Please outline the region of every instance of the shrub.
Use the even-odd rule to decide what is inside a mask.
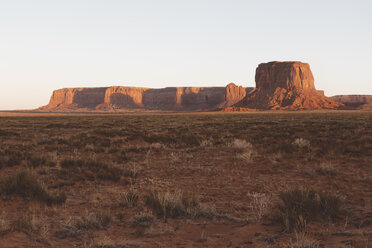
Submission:
[[[16,174],[0,180],[0,194],[7,195],[18,195],[26,199],[31,198],[36,199],[49,205],[60,204],[64,203],[66,200],[66,195],[63,193],[52,193],[47,191],[44,186],[39,183],[36,177],[32,172],[25,170],[19,170]]]
[[[84,165],[84,161],[82,160],[75,160],[69,159],[65,159],[60,162],[60,165],[62,168],[81,167]]]
[[[319,248],[320,246],[318,242],[309,238],[306,237],[304,233],[297,234],[296,232],[296,240],[291,242],[287,247],[290,248]]]
[[[151,190],[145,197],[145,204],[157,214],[158,216],[166,218],[170,217],[173,218],[180,217],[182,216],[191,218],[200,217],[209,217],[211,211],[204,211],[207,209],[202,207],[196,198],[183,197],[182,192],[173,193],[165,192],[159,192],[155,190]]]
[[[250,143],[245,140],[238,139],[234,139],[231,143],[228,143],[228,146],[231,147],[240,149],[249,148],[251,149],[253,147],[251,143]]]
[[[182,204],[182,200],[180,194],[173,194],[168,192],[164,193],[153,190],[151,190],[145,197],[145,204],[153,210],[157,215],[165,218],[170,217],[176,217],[181,215],[184,214],[184,209]]]
[[[107,165],[102,163],[91,161],[89,162],[84,163],[84,169],[86,169],[94,173],[94,177],[98,177],[100,179],[105,180],[118,181],[120,180],[122,175],[123,175],[123,171],[119,168]]]
[[[11,230],[11,226],[9,222],[6,218],[5,213],[2,213],[0,216],[0,236],[1,236],[7,233]]]
[[[211,139],[205,139],[201,141],[200,146],[203,147],[213,147],[213,140]]]
[[[256,220],[261,220],[266,213],[266,212],[271,200],[271,196],[267,194],[261,193],[251,193],[247,195],[250,198],[251,202],[251,206],[250,206],[252,210],[255,215]]]
[[[146,227],[150,226],[153,222],[155,218],[154,217],[153,213],[150,211],[144,211],[139,214],[135,216],[134,215],[133,224],[134,226],[138,226],[137,225]]]
[[[139,166],[136,164],[131,163],[128,167],[130,167],[123,170],[123,175],[129,177],[133,178],[133,179],[137,178],[139,169]]]
[[[82,234],[89,229],[104,229],[108,227],[112,223],[112,219],[110,213],[90,213],[85,216],[81,217],[70,217],[61,223],[61,229],[55,233],[58,238],[76,237]]]
[[[46,159],[42,157],[32,156],[27,160],[27,166],[34,168],[35,168],[41,165],[46,164]]]
[[[16,137],[20,136],[20,134],[12,131],[0,129],[0,136],[18,136]]]
[[[328,218],[328,219],[336,217],[340,213],[341,201],[338,196],[323,192],[319,193],[311,189],[295,188],[280,192],[279,196],[282,202],[279,206],[280,216],[280,220],[285,230],[290,232],[295,231],[304,231],[308,221],[316,219],[317,217]]]
[[[122,169],[112,166],[106,165],[106,164],[95,161],[89,161],[77,160],[65,159],[60,162],[60,166],[65,169],[70,168],[74,169],[78,168],[82,168],[82,173],[86,175],[89,178],[93,180],[97,178],[100,179],[104,180],[119,181],[124,173]]]
[[[253,159],[255,154],[252,150],[248,150],[244,152],[245,153],[239,154],[237,156],[237,158],[247,162],[251,162]]]
[[[16,231],[28,233],[30,233],[42,234],[44,237],[48,231],[48,227],[44,220],[37,218],[34,214],[33,216],[27,215],[22,215],[17,218],[10,223],[10,228],[12,231]]]
[[[321,174],[319,175],[331,176],[335,176],[337,173],[337,171],[332,164],[322,164],[315,169],[316,173]]]
[[[310,146],[310,141],[307,140],[303,138],[296,138],[292,144],[295,145],[300,148],[309,148]]]
[[[7,163],[10,167],[21,164],[22,160],[22,154],[20,153],[13,153],[9,155]]]
[[[166,146],[161,143],[155,142],[157,143],[153,143],[149,146],[153,149],[158,150],[166,148]]]
[[[121,201],[121,205],[129,207],[133,207],[137,205],[139,197],[137,192],[136,190],[131,188],[132,189],[130,189],[122,194],[121,196],[122,200]]]

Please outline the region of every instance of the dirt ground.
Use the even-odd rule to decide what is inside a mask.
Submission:
[[[94,115],[86,114],[3,114],[0,118],[0,247],[255,247],[372,247],[372,112],[352,111],[298,112],[143,114]]]

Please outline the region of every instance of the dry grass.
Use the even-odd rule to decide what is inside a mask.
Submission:
[[[316,167],[315,169],[316,173],[321,174],[319,175],[331,176],[335,176],[337,173],[337,169],[330,163],[323,163]]]
[[[296,138],[293,142],[292,144],[300,148],[309,148],[310,146],[310,141],[303,138]]]
[[[342,203],[339,196],[330,193],[318,192],[311,189],[296,188],[295,188],[280,192],[281,203],[278,207],[280,212],[280,221],[286,231],[292,232],[293,231],[306,231],[307,223],[312,220],[315,220],[320,217],[326,220],[331,220],[336,217],[342,212],[340,210]]]
[[[123,206],[129,207],[133,207],[137,206],[139,198],[137,191],[133,188],[130,188],[130,189],[126,191],[122,194],[121,195],[121,199],[120,204]]]
[[[253,147],[251,143],[250,143],[245,140],[239,139],[235,139],[230,143],[228,143],[228,146],[239,149],[251,149]]]
[[[155,219],[155,217],[151,211],[144,211],[134,216],[133,221],[133,225],[136,226],[142,226],[146,227],[151,226]]]
[[[159,192],[155,190],[150,190],[145,197],[145,204],[157,214],[158,216],[166,218],[170,217],[173,218],[181,216],[187,216],[191,213],[200,207],[199,202],[194,198],[189,198],[183,197],[182,193],[178,192],[177,193],[163,192]]]
[[[150,190],[145,197],[145,205],[151,209],[155,213],[160,217],[162,217],[166,220],[168,218],[186,217],[187,218],[203,218],[212,219],[219,216],[213,208],[200,204],[198,200],[194,197],[184,197],[181,192],[172,193],[168,192],[159,192],[155,190]]]
[[[290,248],[317,248],[321,247],[318,242],[310,238],[306,237],[305,233],[296,233],[296,237],[295,240],[290,243],[287,247]]]
[[[61,229],[54,234],[59,238],[76,237],[84,234],[86,230],[93,229],[105,229],[110,226],[112,222],[112,218],[109,212],[100,212],[96,213],[92,212],[87,214],[86,216],[80,217],[70,217],[65,220],[61,223]]]
[[[370,213],[372,201],[371,181],[372,115],[358,112],[305,112],[224,114],[226,113],[102,115],[63,115],[35,117],[0,117],[0,204],[3,214],[0,223],[0,245],[8,246],[14,236],[19,238],[19,246],[28,247],[50,246],[103,247],[107,246],[128,247],[132,244],[157,244],[167,247],[187,246],[204,247],[284,247],[320,247],[324,244],[347,245],[365,247],[372,221]],[[295,235],[300,230],[306,230],[306,236]],[[17,230],[28,234],[13,234]],[[339,192],[346,198],[340,201]]]
[[[12,175],[6,178],[0,179],[0,194],[9,196],[12,195],[17,195],[22,197],[25,199],[36,199],[49,205],[58,204],[63,204],[66,200],[66,196],[64,193],[56,192],[49,192],[37,179],[35,175],[31,171],[25,170],[21,170]]]
[[[272,197],[268,194],[260,193],[249,193],[248,196],[250,198],[251,202],[250,207],[255,216],[255,218],[258,222],[260,220],[267,214],[268,208],[270,205],[272,201]]]

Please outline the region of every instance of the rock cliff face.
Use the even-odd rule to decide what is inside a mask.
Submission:
[[[256,70],[256,88],[244,88],[231,83],[224,87],[172,87],[157,89],[117,86],[102,88],[67,88],[54,91],[48,105],[40,108],[40,110],[65,111],[83,109],[102,110],[131,109],[138,110],[181,111],[214,110],[221,109],[228,111],[276,110],[274,109],[292,110],[315,109],[333,109],[342,107],[349,102],[365,102],[372,98],[361,96],[336,96],[331,99],[326,97],[323,91],[316,90],[313,76],[309,64],[298,62],[271,62],[260,64]]]
[[[345,109],[354,109],[365,108],[363,107],[369,105],[369,109],[372,105],[372,95],[336,95],[329,98],[337,102],[339,102],[343,104]]]
[[[49,104],[39,109],[44,110],[70,110],[82,108],[87,109],[109,110],[120,109],[168,110],[190,111],[197,110],[211,110],[230,106],[240,101],[246,96],[246,92],[251,90],[251,88],[243,88],[232,83],[225,87],[173,87],[157,89],[134,87],[130,87],[116,86],[104,88],[70,88],[55,90],[52,95]]]
[[[332,100],[343,103],[356,103],[363,104],[372,103],[372,95],[338,95],[330,97]]]
[[[237,108],[258,109],[287,109],[291,110],[312,109],[331,109],[340,107],[342,104],[336,102],[324,96],[324,93],[320,92],[315,89],[313,76],[309,64],[298,62],[271,62],[260,64],[256,70],[256,88],[245,97],[244,99],[233,106]]]
[[[104,100],[106,88],[64,88],[66,89],[55,90],[52,95],[52,96],[48,105],[41,108],[46,109],[54,109],[75,108],[92,108],[101,103],[103,98]]]

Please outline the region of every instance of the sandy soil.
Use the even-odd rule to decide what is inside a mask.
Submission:
[[[364,247],[371,247],[372,240],[372,113],[359,111],[306,112],[142,114],[115,115],[67,114],[54,115],[9,113],[0,115],[0,247]],[[281,219],[281,193],[298,188],[311,189],[319,193],[327,193],[340,200],[340,208],[336,215],[331,217],[318,216],[308,219],[301,230],[287,230]],[[32,190],[28,195],[25,189],[13,192],[5,181],[20,172],[27,172],[51,196],[65,194],[66,198],[63,203],[49,203]],[[164,212],[149,201],[152,192],[156,192],[174,205]],[[128,191],[139,197],[132,206],[128,200]],[[196,205],[185,205],[189,200]]]

